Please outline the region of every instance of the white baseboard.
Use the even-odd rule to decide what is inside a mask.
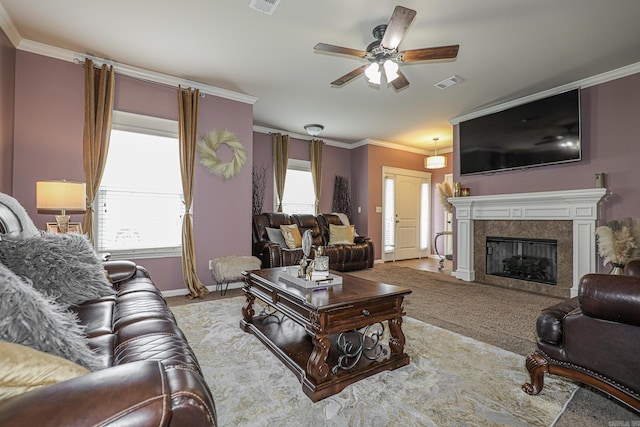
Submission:
[[[170,297],[187,295],[189,293],[187,289],[183,288],[184,289],[178,289],[163,291],[162,292],[163,297]],[[235,282],[230,282],[227,289],[239,289],[244,286],[244,282],[240,281]],[[215,292],[220,290],[220,286],[216,291],[217,286],[214,284],[205,287],[211,292]],[[223,291],[227,285],[223,285]]]

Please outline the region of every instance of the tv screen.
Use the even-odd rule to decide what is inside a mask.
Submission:
[[[546,98],[534,101],[495,113],[461,122],[459,126],[460,163],[461,175],[479,174],[575,161],[581,161],[579,88]]]

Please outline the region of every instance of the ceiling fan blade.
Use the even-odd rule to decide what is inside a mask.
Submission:
[[[404,74],[399,70],[397,72],[399,76],[391,82],[392,85],[396,91],[397,91],[409,85],[409,83]]]
[[[334,53],[347,55],[359,57],[365,57],[368,53],[365,51],[359,50],[337,46],[323,43],[319,43],[314,46],[314,50],[319,51]]]
[[[341,77],[331,82],[331,85],[336,86],[341,86],[345,84],[359,76],[364,73],[365,69],[368,65],[369,64],[366,64],[362,66],[355,69]]]
[[[417,11],[400,6],[396,6],[381,41],[381,45],[383,48],[392,50],[397,48],[416,15]]]
[[[456,58],[459,49],[459,45],[451,45],[449,46],[444,46],[403,51],[398,54],[398,60],[402,62],[411,62],[428,60]]]

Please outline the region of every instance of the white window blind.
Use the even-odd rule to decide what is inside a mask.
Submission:
[[[311,171],[310,162],[289,158],[283,198],[283,212],[290,214],[315,214],[315,196]]]
[[[384,215],[385,213],[384,222],[384,252],[394,252],[395,244],[395,178],[391,176],[386,176],[384,179]]]
[[[125,257],[155,257],[180,255],[182,218],[185,212],[182,191],[177,133],[177,122],[143,116],[119,113],[115,114],[107,161],[97,200],[96,242],[98,252],[110,252],[114,258]]]

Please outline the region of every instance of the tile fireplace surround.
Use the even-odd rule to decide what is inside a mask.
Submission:
[[[604,188],[462,197],[448,199],[455,208],[456,226],[456,269],[452,272],[453,276],[466,281],[473,281],[477,279],[482,282],[522,289],[534,292],[566,297],[577,295],[579,278],[585,274],[596,271],[596,247],[595,230],[598,217],[598,205],[608,191]],[[552,286],[514,279],[507,279],[484,275],[484,259],[474,259],[485,255],[485,238],[487,233],[494,234],[501,231],[508,234],[501,237],[546,238],[550,235],[559,242],[558,285]],[[571,254],[562,255],[560,247],[567,249]]]

